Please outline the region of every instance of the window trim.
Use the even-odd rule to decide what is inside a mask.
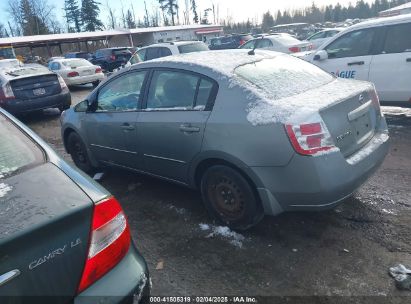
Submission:
[[[212,111],[219,89],[218,82],[211,78],[203,74],[183,69],[171,68],[161,68],[151,68],[150,74],[147,80],[145,88],[145,92],[143,102],[141,103],[141,107],[140,111],[143,112],[178,112],[205,112]],[[177,72],[190,74],[199,78],[196,89],[195,98],[192,109],[183,110],[179,109],[163,109],[159,108],[158,110],[154,111],[147,111],[147,103],[149,91],[152,81],[154,73],[158,71],[173,72]],[[211,90],[209,98],[203,110],[194,109],[197,102],[198,92],[200,83],[202,78],[209,81],[213,84],[213,88]]]

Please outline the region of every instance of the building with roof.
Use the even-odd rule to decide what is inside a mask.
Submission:
[[[32,54],[34,49],[46,54],[50,57],[64,54],[69,51],[93,51],[97,48],[105,47],[130,46],[130,47],[147,45],[155,43],[167,42],[183,40],[198,40],[209,41],[210,39],[221,35],[223,31],[223,27],[219,25],[199,25],[188,25],[144,28],[128,29],[118,29],[112,30],[91,32],[69,33],[42,35],[0,38],[0,47],[5,46],[13,46],[17,53],[27,52],[28,51]]]
[[[395,15],[410,14],[411,12],[411,2],[409,2],[402,5],[395,7],[389,9],[384,11],[379,12],[379,16],[382,17],[397,16]]]

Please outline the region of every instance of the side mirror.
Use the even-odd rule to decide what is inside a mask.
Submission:
[[[321,50],[319,51],[315,54],[315,55],[313,59],[315,61],[320,61],[328,59],[328,54],[325,50]]]

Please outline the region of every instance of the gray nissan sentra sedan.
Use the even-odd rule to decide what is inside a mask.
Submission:
[[[380,110],[379,101],[373,85],[367,82],[338,79],[311,64],[284,54],[258,50],[254,53],[241,50],[196,53],[170,57],[134,65],[109,79],[90,94],[86,100],[62,114],[62,134],[65,146],[77,166],[88,173],[101,166],[114,166],[148,174],[200,190],[207,209],[217,220],[236,229],[245,229],[254,225],[266,214],[273,215],[292,210],[322,210],[334,207],[348,197],[371,176],[381,164],[388,151],[388,134],[386,122]]]

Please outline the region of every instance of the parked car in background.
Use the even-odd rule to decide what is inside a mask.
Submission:
[[[128,222],[120,204],[110,193],[95,182],[66,163],[44,142],[28,128],[0,108],[0,189],[0,248],[3,257],[0,261],[0,296],[3,303],[127,303],[133,303],[133,298],[138,299],[149,297],[149,273],[144,259],[137,251],[132,241]]]
[[[331,28],[329,29],[325,29],[318,32],[312,35],[305,40],[313,44],[313,49],[316,49],[332,37],[345,29],[343,28]]]
[[[71,53],[66,53],[64,56],[64,58],[82,58],[88,60],[92,60],[93,57],[91,53],[87,52],[69,52]]]
[[[240,47],[240,49],[263,49],[281,52],[284,53],[291,53],[307,51],[312,49],[313,45],[309,42],[303,42],[295,38],[294,38],[287,34],[272,34],[274,35],[264,36],[260,38],[253,39],[249,41]]]
[[[255,224],[266,214],[273,215],[292,210],[320,210],[332,208],[349,196],[379,167],[388,151],[388,131],[374,88],[370,83],[339,79],[311,64],[288,55],[270,51],[256,50],[254,56],[243,50],[228,50],[186,54],[182,56],[171,56],[138,64],[120,72],[108,80],[75,107],[62,113],[62,136],[65,147],[76,165],[87,173],[100,166],[114,166],[144,173],[196,189],[200,189],[207,209],[218,221],[235,229],[245,229]]]
[[[16,114],[27,112],[40,110],[48,108],[58,108],[62,111],[69,108],[71,104],[71,96],[67,86],[62,77],[50,71],[45,67],[38,64],[25,64],[25,65],[5,70],[0,70],[0,107],[5,109],[11,113]]]
[[[198,41],[177,41],[175,42],[153,44],[142,48],[137,51],[132,57],[129,62],[130,63],[128,66],[137,62],[150,60],[163,57],[180,54],[205,51],[209,50],[207,46],[204,42]]]
[[[253,36],[249,34],[232,34],[234,35],[230,35],[222,37],[212,38],[210,41],[209,49],[212,50],[233,49],[239,48],[241,46],[251,39],[253,39]]]
[[[57,59],[52,61],[48,65],[49,69],[62,77],[68,86],[85,84],[90,83],[94,85],[92,86],[97,86],[105,77],[100,66],[93,65],[88,61],[84,59]]]
[[[18,68],[23,65],[22,64],[18,59],[0,59],[0,70],[3,69]]]
[[[374,83],[380,99],[383,103],[392,104],[411,105],[411,87],[410,83],[411,75],[411,15],[401,15],[401,16],[382,18],[363,22],[352,26],[341,32],[322,45],[317,51],[302,55],[302,57],[323,69],[339,77],[370,81]]]
[[[111,72],[115,69],[126,63],[131,58],[132,54],[128,48],[124,47],[122,48],[112,48],[100,49],[96,51],[94,56],[91,61],[92,63],[101,67],[104,71]]]

